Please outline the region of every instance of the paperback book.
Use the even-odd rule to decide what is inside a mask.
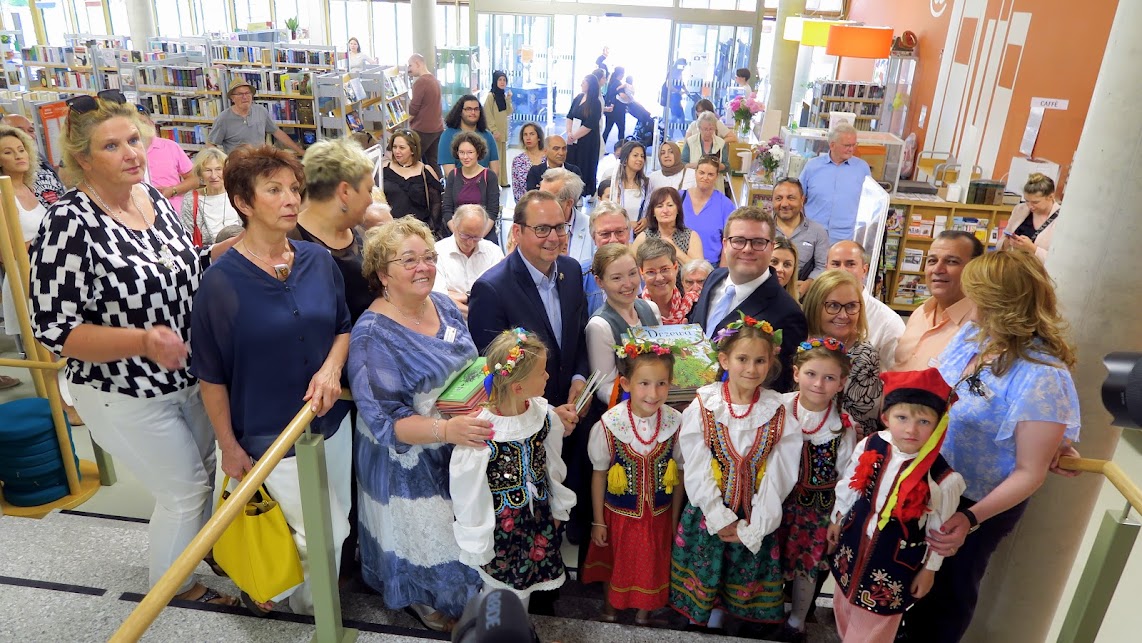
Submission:
[[[675,360],[671,390],[667,398],[667,403],[688,402],[694,398],[697,388],[715,382],[717,375],[717,364],[713,357],[713,347],[698,324],[631,327],[630,336],[633,340],[655,342],[685,347],[685,355]]]
[[[443,414],[449,416],[465,415],[480,408],[487,401],[488,397],[483,384],[485,377],[483,370],[486,359],[481,356],[476,359],[457,376],[445,389],[436,400],[436,408]]]

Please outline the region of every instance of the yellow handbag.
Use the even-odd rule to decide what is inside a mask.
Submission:
[[[276,598],[304,581],[304,574],[300,558],[290,529],[278,502],[272,499],[263,485],[246,505],[245,511],[237,516],[215,544],[213,550],[214,559],[226,572],[235,585],[258,602],[266,602]],[[227,475],[218,503],[218,508],[231,496],[227,489],[230,479]]]

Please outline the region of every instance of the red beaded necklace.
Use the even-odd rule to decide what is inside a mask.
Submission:
[[[824,426],[830,415],[833,403],[833,400],[830,400],[822,419],[816,428],[811,431],[802,431],[806,435],[813,435],[819,432]],[[798,419],[799,393],[795,395],[793,407],[793,416],[796,421]]]
[[[638,433],[632,410],[632,405],[628,400],[627,413],[635,439],[643,445],[649,446],[656,442],[660,433],[662,422],[662,411],[661,406],[658,410],[656,416],[656,424],[654,432],[650,440],[643,440]]]
[[[742,415],[736,415],[732,409],[733,404],[731,398],[728,380],[723,382],[723,395],[731,417],[735,419],[741,419],[747,417],[752,411],[754,406],[760,398],[760,386],[755,392],[754,396],[747,409]]]

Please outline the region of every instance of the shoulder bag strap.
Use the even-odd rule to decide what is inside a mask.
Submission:
[[[1035,242],[1037,238],[1058,216],[1061,212],[1061,208],[1050,215],[1047,219],[1041,226],[1034,230],[1030,238],[1031,242]]]
[[[192,240],[195,247],[201,247],[203,242],[201,229],[197,218],[199,207],[199,191],[194,189],[193,194],[192,214],[193,224]]]

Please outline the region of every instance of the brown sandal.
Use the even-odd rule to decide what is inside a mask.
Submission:
[[[435,611],[423,617],[414,609],[410,605],[403,610],[422,624],[422,626],[429,630],[439,632],[450,633],[456,624],[456,620],[449,617],[439,611]]]
[[[221,594],[206,586],[198,585],[204,588],[202,594],[195,598],[191,598],[183,596],[176,596],[175,599],[199,603],[203,603],[226,606],[236,606],[239,600],[234,597]]]

